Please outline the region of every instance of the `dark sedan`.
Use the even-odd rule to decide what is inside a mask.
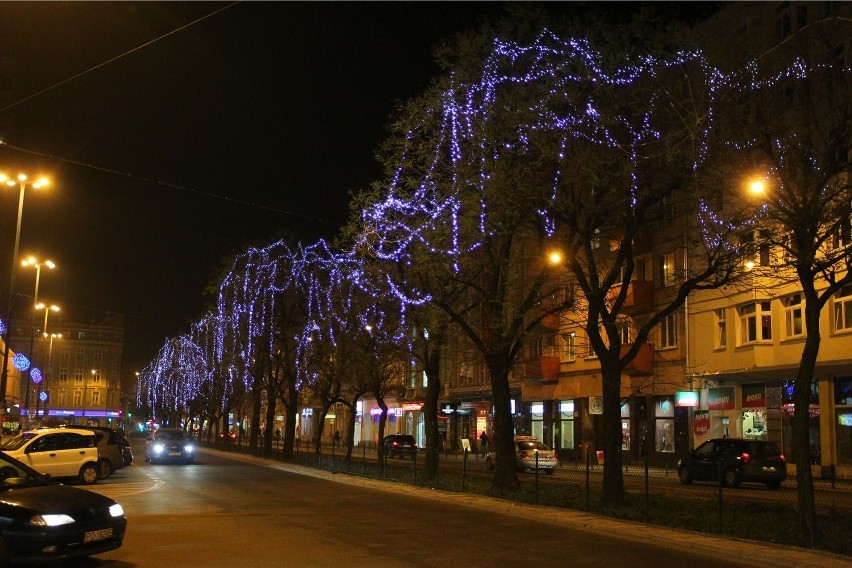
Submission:
[[[194,461],[195,446],[188,438],[183,430],[179,428],[161,428],[152,432],[149,436],[146,446],[146,454],[145,459],[151,463],[157,463],[175,461],[190,464]]]
[[[32,469],[0,451],[0,567],[12,563],[45,564],[73,557],[84,557],[116,549],[121,546],[125,532],[126,520],[122,507],[113,500],[99,494],[58,483]]]

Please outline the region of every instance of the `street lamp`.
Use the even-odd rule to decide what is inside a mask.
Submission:
[[[45,303],[40,303],[35,306],[35,310],[39,310],[43,309],[45,311],[44,322],[42,332],[46,337],[48,318],[50,311],[60,311],[59,307],[55,305],[51,305],[48,307]],[[27,416],[29,416],[29,398],[30,394],[29,390],[30,386],[30,376],[28,373],[26,379],[25,397],[24,404],[27,411]],[[30,356],[32,357],[35,332],[34,328],[31,334],[30,349]],[[38,397],[36,400],[36,412],[38,412]]]
[[[49,337],[49,346],[47,362],[45,366],[45,372],[44,391],[47,397],[43,400],[44,404],[44,415],[46,419],[48,415],[48,402],[50,402],[49,392],[49,383],[53,371],[52,354],[52,349],[54,340],[63,338],[62,334],[51,334],[49,335],[45,332],[42,337]],[[40,396],[37,400],[37,405],[36,414],[38,417],[38,403],[42,400]]]
[[[56,265],[50,259],[40,263],[36,258],[31,256],[21,262],[21,266],[26,267],[32,266],[36,268],[36,274],[34,296],[33,304],[38,310],[38,295],[40,278],[40,274],[42,266],[45,266],[50,269],[54,269]]]
[[[25,191],[29,184],[36,189],[47,185],[48,181],[44,177],[33,183],[29,183],[26,175],[20,174],[14,179],[0,173],[0,182],[12,187],[16,185],[20,188],[15,240],[14,244],[7,310],[5,316],[5,330],[2,372],[0,372],[0,393],[3,399],[3,409],[5,413],[5,401],[8,378],[8,360],[10,347],[9,342],[10,338],[13,300],[15,289],[15,280],[17,268],[22,216]]]

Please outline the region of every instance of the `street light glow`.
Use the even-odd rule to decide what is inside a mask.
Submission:
[[[557,265],[562,262],[562,253],[559,251],[554,250],[548,254],[548,259],[551,264]]]
[[[758,195],[762,195],[765,191],[765,184],[763,180],[756,179],[750,182],[749,187],[749,191],[753,194]]]

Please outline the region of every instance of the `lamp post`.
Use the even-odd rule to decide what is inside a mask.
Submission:
[[[54,340],[63,338],[62,334],[49,334],[49,345],[47,363],[44,374],[45,378],[44,390],[48,395],[44,402],[44,413],[45,419],[48,415],[48,403],[50,399],[49,394],[49,381],[53,371],[52,356],[52,349]],[[48,334],[44,332],[43,337],[48,337]],[[41,400],[39,397],[36,402]],[[38,405],[37,407],[37,415],[38,413]]]
[[[33,304],[34,308],[32,312],[29,356],[34,360],[34,339],[36,334],[35,325],[35,310],[42,309],[38,306],[43,306],[43,304],[39,304],[38,300],[40,277],[42,266],[52,269],[56,266],[50,259],[43,262],[38,261],[35,257],[31,256],[21,262],[21,267],[27,267],[32,266],[36,268],[36,273]],[[27,375],[26,383],[25,398],[23,405],[27,410],[27,417],[29,417],[29,375]],[[45,315],[45,327],[47,318],[47,309]],[[42,332],[47,331],[42,328]],[[36,402],[38,409],[38,399]]]
[[[47,326],[49,313],[53,310],[55,312],[60,310],[59,306],[53,305],[48,306],[43,303],[39,303],[34,306],[35,310],[39,310],[43,309],[45,312],[42,333],[47,337]],[[29,401],[30,375],[27,373],[25,396],[25,401],[27,412],[27,417],[29,414]],[[31,335],[30,350],[31,355],[33,352],[33,346],[35,333],[35,329]],[[36,417],[38,414],[39,401],[37,396],[36,401]]]
[[[2,411],[5,412],[5,401],[8,378],[9,338],[10,340],[13,300],[15,289],[15,280],[18,261],[18,256],[24,198],[26,189],[30,184],[35,189],[46,186],[48,182],[44,177],[34,183],[28,183],[27,175],[19,174],[15,180],[0,173],[0,183],[4,183],[11,187],[16,185],[20,188],[15,240],[14,244],[7,310],[5,316],[5,330],[2,372],[0,372],[0,393],[3,399]]]

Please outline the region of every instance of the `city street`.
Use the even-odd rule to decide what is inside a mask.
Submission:
[[[644,566],[750,566],[758,559],[762,565],[809,566],[808,562],[778,547],[754,545],[746,552],[740,545],[725,540],[587,516],[580,513],[555,510],[515,505],[494,499],[430,491],[310,470],[255,458],[202,449],[194,465],[152,465],[144,462],[142,440],[134,440],[135,463],[89,489],[118,499],[127,511],[128,529],[123,548],[73,565],[90,567],[203,566],[245,565],[258,566],[348,566],[380,564],[384,566],[513,566],[517,565]],[[845,566],[833,557],[807,553],[812,566]]]

